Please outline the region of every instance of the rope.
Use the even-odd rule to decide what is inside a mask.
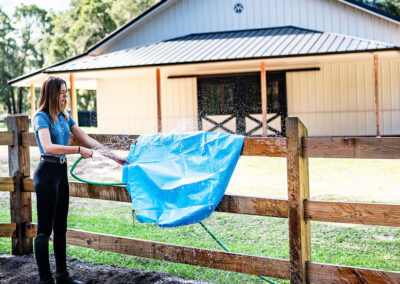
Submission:
[[[104,185],[108,186],[119,185],[127,185],[124,183],[106,183],[89,181],[81,178],[75,175],[73,172],[78,163],[84,158],[80,157],[73,165],[70,170],[70,174],[76,179],[82,182],[95,185]],[[214,234],[200,221],[199,223],[214,240],[222,247],[225,251],[230,252],[230,251]],[[277,284],[277,283],[263,276],[257,276],[261,279],[269,283],[273,284]]]

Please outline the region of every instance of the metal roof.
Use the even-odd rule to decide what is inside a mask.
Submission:
[[[284,27],[237,31],[194,34],[139,47],[121,50],[76,62],[67,63],[46,69],[44,73],[54,73],[76,71],[148,66],[167,65],[193,63],[265,58],[319,55],[356,52],[399,49],[399,47],[385,43],[361,39],[343,35],[309,30],[290,26]]]

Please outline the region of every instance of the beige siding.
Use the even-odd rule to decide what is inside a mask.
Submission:
[[[165,76],[163,76],[161,90],[162,120],[162,124],[163,132],[167,132],[171,131],[176,132],[193,131],[197,130],[197,93],[196,78],[189,78],[169,79]]]
[[[130,78],[103,79],[98,81],[97,102],[98,123],[99,133],[139,134],[152,133],[157,131],[156,87],[155,80],[155,76],[137,76]]]
[[[321,70],[313,72],[301,72],[287,73],[287,86],[288,112],[289,116],[298,116],[305,124],[309,130],[309,135],[375,135],[376,131],[375,124],[374,81],[374,70],[371,54],[371,60],[351,63],[326,63],[321,65]],[[379,66],[379,84],[381,120],[381,135],[400,135],[400,103],[399,98],[400,94],[399,85],[399,60],[381,60]]]

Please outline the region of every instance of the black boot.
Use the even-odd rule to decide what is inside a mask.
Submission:
[[[41,233],[37,235],[34,242],[35,250],[35,256],[38,267],[40,279],[40,284],[53,284],[54,282],[51,273],[49,261],[49,255],[48,251],[49,241],[49,236]]]

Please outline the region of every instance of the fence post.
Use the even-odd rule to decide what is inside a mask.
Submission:
[[[289,210],[288,214],[289,220],[289,234],[291,283],[307,283],[306,270],[306,262],[311,260],[310,224],[304,217],[304,200],[309,199],[309,181],[308,158],[302,157],[302,138],[307,136],[307,129],[298,118],[287,118],[287,169]]]
[[[7,117],[7,123],[8,131],[14,131],[14,145],[8,147],[9,165],[9,174],[14,180],[14,191],[10,193],[10,198],[11,222],[16,224],[16,232],[12,239],[12,255],[20,255],[31,254],[33,251],[33,242],[31,238],[26,238],[25,231],[26,224],[32,222],[32,215],[31,192],[23,192],[23,177],[30,177],[30,162],[29,147],[22,146],[22,132],[27,132],[29,129],[29,121],[27,115],[13,115]]]

